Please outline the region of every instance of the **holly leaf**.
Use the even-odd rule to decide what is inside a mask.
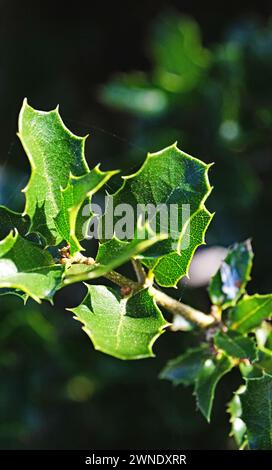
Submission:
[[[255,450],[272,450],[272,405],[271,407],[272,399],[272,376],[264,373],[264,376],[260,378],[246,379],[246,391],[241,395],[242,409],[242,418],[246,425],[247,429],[247,436],[250,449]]]
[[[187,248],[181,249],[180,254],[174,252],[157,259],[144,257],[143,264],[151,270],[154,274],[157,282],[160,286],[167,287],[171,287],[176,286],[180,279],[185,276],[188,276],[189,269],[191,261],[196,250],[200,245],[205,244],[205,233],[213,217],[213,216],[205,207],[197,211],[191,218],[189,224],[185,226],[182,235],[181,235],[183,239],[188,239],[189,243]]]
[[[87,285],[88,293],[81,305],[72,309],[67,309],[74,313],[76,319],[83,323],[83,329],[90,338],[95,348],[105,353],[120,359],[139,359],[154,356],[152,349],[153,344],[162,333],[164,328],[168,325],[147,289],[141,290],[129,298],[122,298],[118,292],[105,286],[97,286]]]
[[[31,297],[39,303],[42,298],[51,301],[56,291],[61,285],[62,281],[63,267],[55,264],[53,259],[49,252],[43,250],[38,246],[22,237],[16,232],[11,232],[8,236],[0,242],[0,289],[9,289],[20,291]]]
[[[219,349],[223,350],[226,354],[235,358],[243,359],[247,359],[252,362],[257,359],[257,350],[256,345],[253,339],[249,337],[243,335],[233,330],[230,330],[225,333],[220,331],[215,335],[214,339],[214,343]]]
[[[223,354],[218,357],[211,356],[205,361],[197,378],[196,377],[196,382],[194,394],[196,395],[197,403],[200,410],[206,418],[209,423],[210,419],[215,392],[216,387],[221,378],[232,369],[233,363],[229,357]]]
[[[86,137],[82,138],[71,133],[65,126],[61,119],[58,108],[48,112],[38,111],[29,106],[25,99],[19,117],[19,131],[18,135],[27,154],[31,167],[31,177],[25,189],[26,204],[24,213],[30,217],[31,221],[30,231],[38,233],[44,238],[47,245],[56,245],[64,241],[72,243],[72,251],[81,246],[75,238],[76,219],[81,204],[89,194],[93,194],[114,172],[101,173],[97,167],[90,173],[84,154],[84,149]]]
[[[63,240],[70,244],[70,251],[71,255],[79,251],[83,250],[78,240],[78,234],[79,230],[77,225],[78,215],[80,209],[87,196],[90,198],[97,191],[115,174],[119,171],[114,171],[102,172],[98,166],[85,175],[80,177],[75,177],[70,175],[69,181],[66,188],[61,191],[61,208],[55,219],[55,224]],[[81,234],[81,239],[83,239],[83,234]]]
[[[239,302],[230,312],[230,328],[239,332],[243,334],[249,332],[253,330],[260,325],[263,320],[271,317],[272,313],[272,294],[262,295],[256,294],[252,296],[245,295]]]
[[[209,355],[209,348],[207,344],[202,344],[200,347],[189,349],[182,355],[176,358],[169,361],[161,372],[159,378],[169,380],[175,385],[183,384],[184,385],[189,385],[193,384],[197,377],[202,367],[204,362]]]
[[[245,291],[245,287],[250,279],[250,275],[252,267],[253,253],[250,241],[249,239],[244,242],[235,244],[230,250],[227,256],[221,265],[217,273],[212,277],[209,288],[209,293],[212,303],[219,306],[224,309],[235,305],[237,301]]]
[[[167,235],[167,239],[158,243],[141,255],[141,262],[154,270],[156,281],[164,285],[175,285],[178,279],[187,272],[192,255],[196,248],[204,239],[204,233],[211,217],[209,213],[205,208],[204,203],[211,190],[208,178],[208,170],[210,166],[184,153],[175,144],[157,153],[149,154],[143,165],[137,173],[126,177],[122,186],[115,194],[110,195],[108,205],[102,220],[102,229],[103,239],[110,239],[112,234],[106,233],[106,220],[114,213],[116,208],[124,203],[133,209],[134,225],[136,224],[139,211],[148,218],[149,223],[154,232]],[[155,268],[159,259],[170,254],[182,255],[179,261],[178,273],[173,275],[173,280],[166,281],[160,265],[156,274]],[[114,216],[114,225],[118,227],[118,216]],[[119,219],[119,224],[123,227],[125,222]],[[169,263],[176,265],[176,261],[170,259]],[[192,221],[193,230],[189,231],[189,226]],[[168,258],[164,261],[167,265]]]
[[[245,390],[245,385],[242,385],[234,394],[233,398],[228,404],[227,411],[230,415],[231,430],[230,435],[234,437],[236,443],[239,448],[240,449],[244,448],[247,442],[246,437],[246,425],[242,419],[242,408],[240,396]]]

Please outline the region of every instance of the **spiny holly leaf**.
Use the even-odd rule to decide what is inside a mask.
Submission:
[[[262,378],[246,379],[246,392],[241,396],[242,408],[242,418],[246,425],[247,429],[247,436],[250,449],[255,450],[272,450],[272,444],[272,379],[272,375],[265,374]]]
[[[198,210],[192,217],[189,224],[185,226],[181,237],[189,240],[189,246],[185,249],[181,249],[181,254],[174,252],[157,259],[144,257],[143,262],[154,274],[158,284],[164,287],[170,287],[175,286],[181,278],[188,274],[189,269],[192,258],[197,248],[201,245],[205,243],[205,233],[213,217],[213,215],[205,207]]]
[[[82,138],[74,135],[66,128],[59,115],[58,108],[49,112],[38,111],[29,106],[25,99],[19,117],[19,136],[30,162],[31,168],[31,177],[25,190],[26,202],[25,212],[31,219],[31,231],[39,233],[44,238],[47,245],[58,245],[65,238],[67,242],[71,241],[77,244],[74,239],[75,226],[76,222],[74,219],[79,211],[78,204],[84,201],[88,194],[94,192],[110,177],[112,173],[103,174],[96,169],[89,175],[89,170],[84,155],[84,149],[86,137]],[[61,210],[63,214],[57,218]],[[77,198],[75,204],[73,198]]]
[[[236,244],[230,250],[226,258],[222,263],[220,268],[210,281],[209,292],[212,303],[220,306],[224,309],[235,305],[240,296],[244,293],[247,282],[250,280],[250,275],[252,267],[253,254],[250,240],[246,240],[245,242]]]
[[[234,437],[236,443],[239,449],[244,448],[246,444],[246,426],[244,422],[241,417],[242,417],[242,408],[240,396],[245,391],[245,387],[243,384],[234,394],[233,398],[228,404],[227,411],[230,415],[231,430],[230,435]]]
[[[148,224],[142,225],[140,221],[139,221],[137,230],[136,230],[134,238],[130,241],[118,240],[115,235],[111,240],[100,244],[94,265],[74,264],[67,270],[65,283],[67,284],[74,283],[77,278],[81,280],[93,279],[102,276],[115,269],[127,262],[132,258],[135,257],[160,240],[163,239],[163,235],[158,235],[151,231]]]
[[[133,209],[135,218],[140,208],[145,216],[149,208],[157,208],[157,212],[153,212],[151,218],[149,212],[149,222],[156,233],[163,233],[168,235],[167,239],[158,243],[144,253],[141,257],[142,262],[149,267],[155,268],[159,258],[173,254],[181,255],[183,251],[185,252],[178,260],[179,266],[173,274],[173,280],[165,280],[161,267],[158,268],[158,283],[170,285],[175,285],[178,279],[187,271],[192,255],[196,248],[203,240],[204,233],[211,217],[209,213],[205,208],[204,203],[211,190],[208,179],[208,170],[210,166],[184,153],[175,144],[157,153],[149,154],[143,165],[137,173],[124,178],[124,184],[115,194],[111,195],[109,204],[102,221],[102,233],[105,234],[105,221],[110,211],[114,210],[120,204],[129,204]],[[188,237],[189,225],[192,221],[193,228]],[[161,214],[163,219],[165,214],[168,219],[161,224]],[[176,262],[170,258],[171,267]],[[162,207],[167,211],[159,212]],[[119,221],[116,216],[114,222]],[[169,258],[165,259],[166,264]]]
[[[88,285],[88,293],[81,305],[70,310],[75,314],[75,318],[84,324],[83,329],[91,339],[95,348],[96,349],[120,359],[139,359],[153,356],[152,347],[155,341],[160,335],[168,324],[164,319],[160,311],[154,302],[152,297],[146,289],[140,291],[129,298],[121,298],[118,292],[104,286],[94,286]]]
[[[11,230],[17,229],[21,236],[25,236],[28,232],[30,224],[30,220],[28,216],[24,216],[21,214],[13,211],[4,206],[0,206],[0,239],[4,238],[9,234]]]
[[[93,193],[100,189],[108,180],[112,176],[117,173],[116,171],[102,172],[98,166],[84,176],[78,177],[70,176],[66,189],[61,189],[61,207],[59,212],[55,219],[55,223],[59,233],[66,242],[70,244],[70,250],[72,255],[78,251],[83,250],[78,240],[76,231],[77,227],[77,218],[80,209],[87,196],[91,197]],[[81,234],[81,240],[83,237]]]
[[[185,385],[189,385],[193,384],[203,366],[204,361],[206,360],[209,355],[209,348],[207,344],[202,344],[200,347],[189,349],[182,355],[174,359],[169,361],[161,372],[159,378],[169,380],[175,385],[183,384]]]
[[[243,335],[235,331],[230,330],[225,333],[221,331],[216,334],[214,338],[214,343],[218,348],[223,350],[226,354],[231,356],[235,358],[243,359],[247,359],[252,362],[257,359],[257,350],[256,345],[253,339]]]
[[[23,292],[38,302],[42,299],[46,299],[51,301],[57,289],[61,286],[63,270],[61,266],[55,264],[53,259],[49,253],[43,250],[36,245],[20,236],[17,232],[11,232],[7,237],[0,242],[0,289],[15,289]]]
[[[230,314],[230,325],[231,329],[238,331],[241,333],[246,333],[251,331],[255,328],[259,326],[263,320],[271,317],[272,313],[272,294],[262,295],[256,294],[252,296],[245,296],[239,302],[232,310]]]
[[[210,419],[215,392],[216,387],[220,379],[228,372],[233,368],[233,364],[230,358],[223,353],[220,357],[212,357],[206,359],[196,380],[195,392],[198,407],[206,418],[209,423]]]

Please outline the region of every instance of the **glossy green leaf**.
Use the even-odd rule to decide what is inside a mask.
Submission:
[[[196,250],[199,246],[205,243],[205,234],[213,216],[206,208],[202,208],[193,215],[190,221],[190,224],[185,227],[181,236],[188,237],[189,243],[187,249],[181,249],[180,254],[174,252],[157,259],[144,257],[143,262],[154,274],[158,284],[164,287],[169,287],[176,286],[179,280],[183,277],[188,274],[191,261]]]
[[[242,408],[240,396],[245,391],[245,387],[243,384],[234,394],[233,398],[228,404],[227,411],[230,415],[231,430],[230,435],[234,437],[236,443],[239,448],[244,448],[246,441],[246,426],[242,418]]]
[[[25,214],[31,218],[31,231],[38,233],[44,238],[47,245],[56,245],[64,240],[72,243],[72,251],[80,246],[75,237],[76,218],[81,205],[88,195],[94,193],[113,174],[112,172],[102,173],[96,168],[90,173],[84,154],[84,149],[86,137],[82,138],[71,133],[64,125],[57,109],[48,112],[38,111],[29,106],[25,100],[19,116],[19,136],[28,157],[31,167],[31,176],[27,186],[24,190],[26,198]]]
[[[158,270],[158,280],[155,273],[156,281],[163,284],[174,285],[181,276],[188,271],[188,267],[193,253],[198,245],[203,242],[204,233],[211,217],[209,213],[205,208],[204,203],[211,190],[208,178],[208,170],[210,166],[180,151],[175,144],[159,152],[148,155],[146,160],[138,172],[125,178],[124,184],[116,193],[110,196],[110,202],[108,206],[114,211],[119,204],[128,204],[134,209],[134,218],[138,213],[140,207],[146,217],[147,205],[157,208],[158,212],[149,217],[149,222],[155,232],[168,235],[167,239],[158,243],[141,255],[142,262],[149,267],[155,268],[158,259],[171,254],[176,254],[180,255],[185,252],[178,260],[178,269],[173,272],[173,280],[165,280],[160,266]],[[159,210],[163,206],[168,220],[164,224],[160,224],[161,216]],[[105,221],[109,212],[108,207],[102,220],[102,233],[105,234]],[[176,261],[170,259],[169,263],[176,265]],[[192,221],[193,230],[188,230]],[[114,217],[114,223],[118,222],[118,217]],[[134,224],[138,221],[134,219]]]
[[[61,190],[61,205],[60,210],[55,219],[55,224],[57,229],[63,240],[70,244],[71,249],[70,250],[72,254],[82,250],[82,248],[78,240],[77,228],[78,213],[87,196],[90,197],[106,183],[117,171],[103,172],[97,167],[84,176],[78,177],[70,176],[66,189]],[[80,239],[84,238],[82,233]]]
[[[55,264],[53,258],[48,252],[43,250],[38,246],[20,236],[17,232],[11,232],[5,239],[0,242],[0,289],[15,289],[23,292],[38,302],[42,299],[52,300],[56,290],[60,288],[62,281],[63,267]]]
[[[198,407],[206,418],[209,423],[215,394],[215,390],[218,383],[222,377],[232,369],[233,364],[230,358],[224,354],[220,355],[222,356],[216,357],[212,356],[205,361],[198,376],[196,380],[195,392]]]
[[[257,350],[256,345],[253,339],[249,337],[243,335],[233,330],[230,330],[225,333],[221,331],[216,334],[214,338],[214,343],[218,348],[223,350],[226,354],[231,356],[235,358],[243,359],[247,359],[252,362],[257,359]]]
[[[88,294],[79,307],[70,309],[75,315],[75,319],[79,320],[84,325],[83,330],[87,333],[96,349],[120,359],[139,359],[154,356],[152,349],[154,343],[163,330],[168,324],[164,319],[160,311],[154,302],[152,297],[146,289],[140,291],[129,298],[122,298],[118,292],[104,286],[96,286],[88,285]]]
[[[246,333],[251,331],[255,328],[259,326],[263,320],[271,317],[272,313],[272,294],[262,295],[256,294],[252,296],[245,296],[239,302],[232,310],[230,316],[230,325],[231,329],[239,331],[241,333]]]
[[[272,375],[265,374],[262,378],[246,379],[246,391],[241,397],[243,414],[242,412],[242,418],[246,425],[247,429],[247,436],[250,449],[255,450],[272,450]]]
[[[189,349],[182,355],[176,358],[169,361],[161,372],[159,378],[169,380],[175,385],[183,384],[184,385],[189,385],[193,384],[203,366],[203,364],[209,355],[209,348],[207,344],[202,344],[200,347]]]
[[[252,267],[253,254],[250,240],[244,241],[246,242],[235,244],[230,250],[227,256],[221,265],[218,271],[211,280],[209,290],[210,297],[213,304],[220,306],[224,309],[235,305],[240,296],[244,293],[247,282],[250,280],[250,275]]]

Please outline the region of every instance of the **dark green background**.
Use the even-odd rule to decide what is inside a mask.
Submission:
[[[271,292],[271,185],[272,167],[270,114],[263,123],[256,110],[271,110],[272,56],[272,33],[265,30],[269,15],[269,2],[247,2],[246,8],[235,2],[213,5],[208,2],[181,1],[109,2],[84,2],[76,4],[2,1],[0,5],[0,203],[15,209],[23,209],[23,196],[19,194],[28,179],[29,165],[16,137],[17,117],[24,96],[35,108],[47,110],[59,103],[61,114],[66,124],[80,135],[90,133],[86,153],[90,167],[101,160],[103,169],[120,167],[128,170],[142,161],[147,150],[159,150],[156,136],[163,134],[166,145],[172,143],[173,127],[179,130],[184,150],[216,164],[211,173],[211,182],[216,186],[208,207],[218,212],[208,236],[208,243],[226,245],[252,236],[256,254],[251,291]],[[212,449],[233,448],[234,444],[228,437],[229,425],[225,407],[240,379],[236,372],[224,379],[218,388],[212,422],[209,426],[197,410],[191,389],[177,388],[158,380],[157,376],[165,361],[195,342],[194,335],[169,333],[160,338],[155,347],[158,358],[139,362],[122,362],[94,351],[89,340],[64,307],[77,305],[83,297],[81,286],[62,290],[56,297],[55,307],[30,303],[24,308],[17,298],[0,298],[0,448],[197,448]],[[142,119],[111,109],[98,100],[98,91],[115,73],[137,70],[153,70],[147,47],[152,26],[157,17],[166,16],[173,8],[182,15],[189,14],[199,23],[205,46],[214,50],[217,43],[225,44],[231,33],[244,45],[244,59],[226,65],[220,63],[208,73],[207,88],[202,84],[172,111],[158,118]],[[220,109],[223,92],[236,86],[243,100],[239,116],[243,139],[234,145],[218,140],[218,130],[222,117]],[[206,289],[183,290],[177,293],[197,307],[209,309]]]

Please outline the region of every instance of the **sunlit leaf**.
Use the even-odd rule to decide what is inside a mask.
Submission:
[[[80,246],[75,237],[76,218],[81,205],[88,196],[100,188],[114,172],[101,173],[97,168],[90,173],[84,154],[84,149],[86,137],[82,138],[71,133],[65,126],[57,109],[48,112],[38,111],[29,106],[25,99],[19,118],[19,136],[28,157],[31,168],[31,177],[24,191],[26,198],[25,212],[31,219],[31,231],[39,233],[45,240],[47,245],[58,245],[62,240],[72,244],[72,252]]]
[[[236,443],[239,448],[244,448],[246,441],[246,426],[242,418],[242,408],[240,396],[245,391],[245,387],[243,384],[234,394],[233,398],[228,404],[227,410],[230,415],[231,430],[230,435],[234,437]]]
[[[176,285],[177,281],[187,272],[193,254],[197,246],[204,241],[204,234],[212,215],[206,210],[204,203],[211,190],[208,178],[208,172],[209,166],[179,150],[175,144],[159,152],[148,155],[146,160],[138,172],[125,178],[123,185],[115,194],[111,195],[109,203],[102,221],[102,229],[103,237],[108,236],[105,229],[106,225],[105,220],[119,204],[126,204],[133,208],[135,218],[138,213],[139,208],[152,225],[152,229],[157,233],[167,234],[167,239],[158,243],[141,255],[141,261],[148,267],[153,269],[157,283],[164,285]],[[173,274],[171,279],[166,279],[162,272],[162,268],[158,267],[158,279],[156,275],[156,265],[158,261],[169,264]],[[173,254],[179,255],[178,260],[172,258]],[[148,212],[150,208],[156,208],[155,212]],[[114,224],[120,220],[115,215]],[[138,219],[133,219],[135,224]]]
[[[75,314],[75,318],[84,324],[83,329],[91,339],[95,348],[96,349],[120,359],[138,359],[154,356],[152,349],[154,343],[163,330],[168,324],[164,319],[160,311],[153,300],[147,289],[140,291],[129,298],[122,298],[118,292],[104,286],[96,286],[88,285],[88,293],[81,305],[70,310]]]
[[[232,310],[230,316],[231,323],[230,324],[231,329],[239,331],[241,333],[246,333],[251,331],[255,328],[259,326],[263,320],[271,317],[272,313],[272,294],[262,295],[256,294],[252,296],[245,296],[239,302]]]
[[[0,242],[0,289],[15,289],[23,292],[38,302],[42,299],[52,300],[56,290],[60,288],[62,282],[63,266],[56,265],[52,257],[48,252],[43,250],[38,246],[20,236],[17,232],[11,232],[7,237]]]

